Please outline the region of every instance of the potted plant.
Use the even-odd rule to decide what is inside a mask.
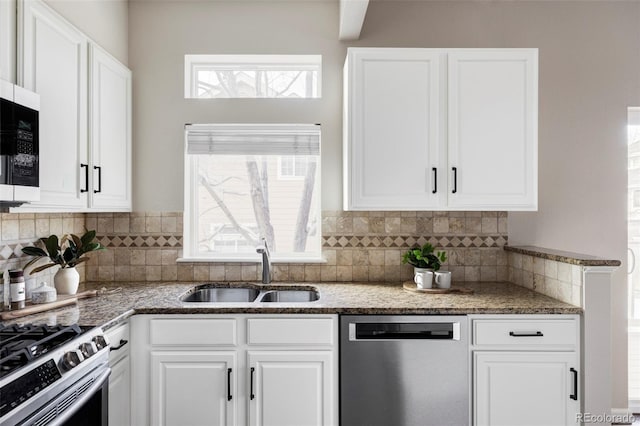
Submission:
[[[422,247],[418,247],[411,249],[404,253],[402,260],[402,264],[411,264],[414,268],[414,280],[420,288],[431,288],[432,286],[433,273],[439,270],[442,263],[446,261],[447,259],[446,253],[442,251],[434,252],[434,248],[430,243],[426,243]]]
[[[25,266],[25,270],[43,258],[50,258],[50,263],[38,266],[32,269],[29,273],[36,273],[55,266],[60,266],[54,277],[55,288],[59,294],[76,294],[79,283],[79,275],[76,269],[76,266],[88,260],[87,253],[106,249],[100,243],[94,241],[96,235],[96,231],[88,231],[80,237],[73,234],[68,235],[66,234],[59,239],[56,235],[52,235],[47,238],[40,239],[45,249],[34,246],[24,247],[22,250],[25,255],[35,256]]]

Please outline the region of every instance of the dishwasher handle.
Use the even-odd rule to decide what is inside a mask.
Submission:
[[[460,322],[426,323],[389,323],[385,322],[381,323],[354,322],[349,324],[349,341],[373,341],[396,340],[460,340]]]

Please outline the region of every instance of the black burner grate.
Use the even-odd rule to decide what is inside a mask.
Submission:
[[[11,326],[0,327],[0,378],[21,367],[44,354],[53,350],[68,341],[75,338],[86,331],[77,325],[66,326],[26,325],[21,326],[17,325],[9,325]]]

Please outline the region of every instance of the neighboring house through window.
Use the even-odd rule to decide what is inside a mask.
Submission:
[[[309,160],[308,157],[300,156],[281,156],[278,161],[278,177],[281,179],[304,179],[307,173]]]

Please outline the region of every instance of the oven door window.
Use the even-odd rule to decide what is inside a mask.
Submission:
[[[76,413],[70,417],[67,421],[62,424],[65,426],[85,426],[89,425],[94,426],[108,426],[108,380],[90,399],[81,406]]]

